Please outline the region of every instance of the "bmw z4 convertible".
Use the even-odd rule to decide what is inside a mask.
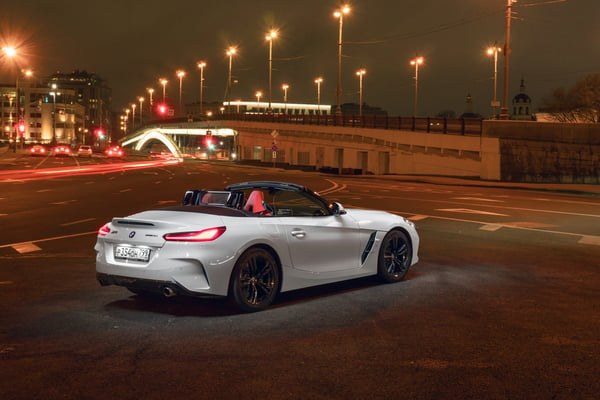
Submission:
[[[137,294],[159,293],[169,298],[176,295],[199,296],[226,296],[242,311],[250,312],[262,310],[273,303],[278,293],[308,287],[373,275],[378,275],[384,282],[395,282],[403,280],[411,266],[418,261],[419,238],[414,224],[405,218],[388,212],[360,209],[345,209],[339,202],[330,202],[304,186],[282,182],[258,181],[230,185],[223,190],[187,190],[180,206],[145,211],[121,218],[114,218],[99,229],[95,246],[97,279],[101,285],[120,285]]]

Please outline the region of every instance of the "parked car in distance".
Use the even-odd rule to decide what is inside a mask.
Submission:
[[[71,154],[71,150],[69,146],[65,145],[58,145],[54,147],[52,151],[54,156],[56,157],[59,156],[70,156]]]
[[[43,146],[39,145],[35,145],[30,148],[30,155],[33,156],[46,156],[48,153],[47,149]]]
[[[91,146],[87,145],[80,145],[77,151],[77,155],[80,157],[91,157],[93,153],[93,150]]]
[[[124,154],[123,149],[117,146],[115,146],[108,148],[105,152],[106,156],[109,157],[119,157],[117,158],[123,157]]]

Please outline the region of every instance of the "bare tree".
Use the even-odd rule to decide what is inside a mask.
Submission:
[[[575,122],[600,123],[600,73],[588,75],[576,83],[574,87],[568,90],[561,88],[556,89],[552,94],[544,100],[544,111],[548,112],[555,119],[560,122]]]

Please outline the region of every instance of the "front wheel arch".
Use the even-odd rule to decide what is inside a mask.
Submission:
[[[412,241],[410,235],[403,228],[394,228],[387,232],[382,240],[378,255],[377,268],[378,276],[386,282],[395,282],[402,281],[405,277],[412,263],[413,251]]]

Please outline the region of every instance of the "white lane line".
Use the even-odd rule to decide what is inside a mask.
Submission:
[[[80,233],[60,236],[53,237],[34,240],[23,242],[6,244],[4,245],[0,245],[0,248],[5,248],[19,246],[27,244],[44,242],[57,240],[69,238],[82,236],[94,234],[97,234],[97,230],[92,231]]]
[[[128,189],[123,189],[118,192],[122,193],[132,191],[132,189],[130,188],[126,188]]]
[[[15,282],[9,281],[0,281],[0,285],[5,285],[12,284]]]
[[[412,221],[418,221],[423,220],[428,218],[430,216],[424,215],[415,215],[409,218],[408,219]]]
[[[40,189],[42,190],[38,190],[35,192],[40,193],[52,191],[52,189]]]
[[[65,205],[78,201],[76,200],[65,200],[67,201],[57,202],[53,202],[49,204],[58,205]]]
[[[455,209],[436,209],[436,211],[455,212],[460,213],[479,214],[483,215],[504,216],[509,216],[506,214],[504,214],[489,212],[478,210],[466,209],[459,208]]]
[[[502,200],[489,199],[485,198],[467,197],[454,197],[451,199],[460,200],[472,200],[477,201],[496,202],[506,202]]]
[[[59,226],[68,226],[83,223],[96,220],[96,218],[89,218],[87,219],[79,220],[67,223],[64,223]]]
[[[20,243],[12,246],[14,250],[22,254],[41,250],[41,248],[30,242],[25,242],[27,243]]]
[[[578,243],[583,244],[596,245],[600,246],[600,236],[583,236],[578,242]]]
[[[484,225],[478,229],[485,231],[496,231],[502,228],[502,225],[492,224],[486,224],[488,225]]]

